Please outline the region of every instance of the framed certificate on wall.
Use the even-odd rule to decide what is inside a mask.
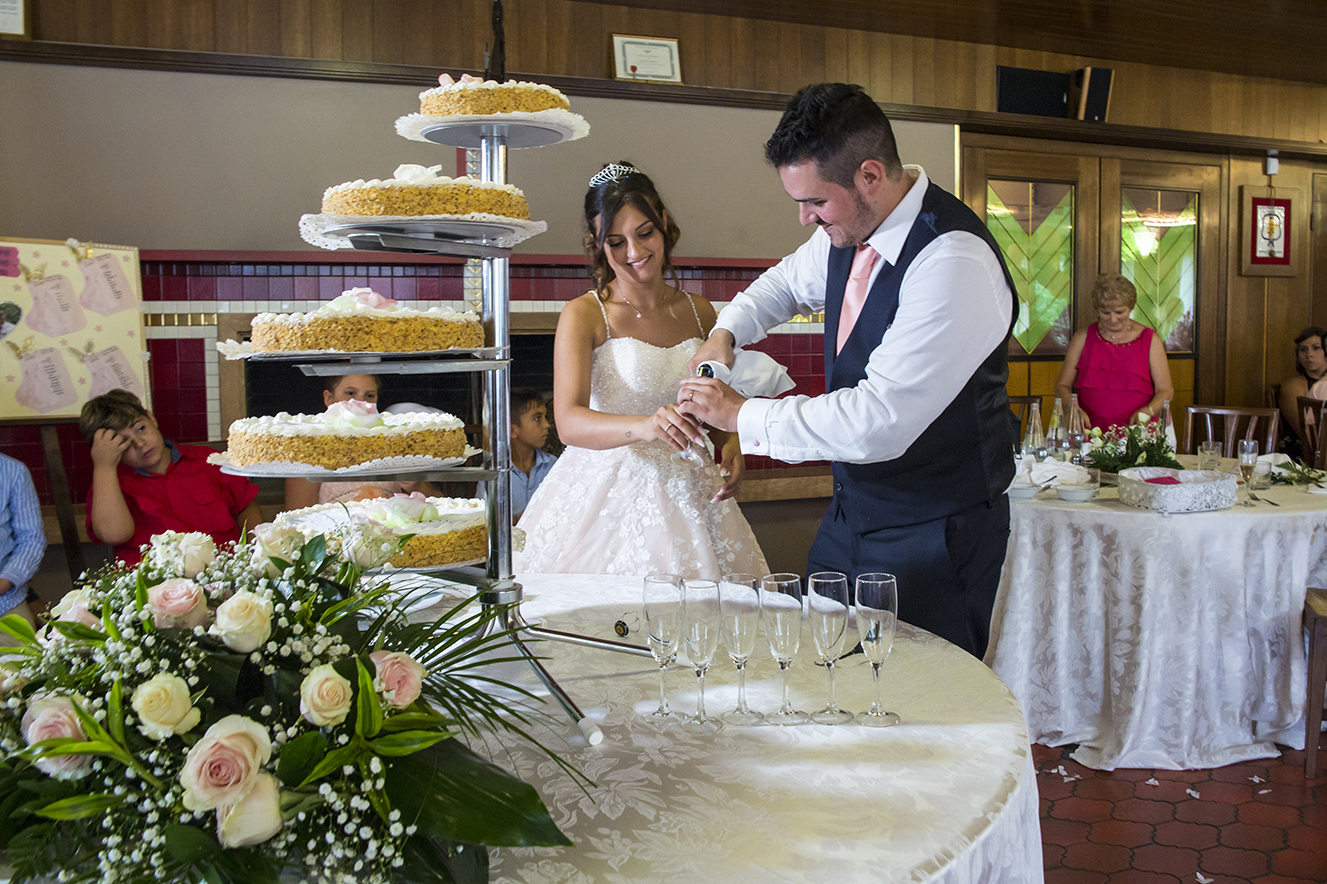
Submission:
[[[30,0],[0,0],[0,39],[17,39],[28,40],[32,39],[32,15],[30,7]]]
[[[615,79],[682,84],[678,44],[677,39],[653,38],[616,34],[612,36]]]

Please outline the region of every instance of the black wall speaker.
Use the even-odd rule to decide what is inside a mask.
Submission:
[[[1037,115],[1062,118],[1068,118],[1070,79],[1070,74],[1002,66],[997,66],[997,108],[999,112]]]
[[[1087,67],[1074,72],[1074,85],[1076,94],[1077,118],[1081,120],[1105,122],[1107,118],[1113,83],[1113,69],[1098,67]]]

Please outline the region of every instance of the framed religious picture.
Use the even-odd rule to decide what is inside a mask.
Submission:
[[[1297,188],[1241,186],[1241,233],[1239,244],[1241,255],[1241,276],[1298,276],[1302,253],[1305,249],[1304,238],[1307,222],[1302,216],[1304,202]]]
[[[32,12],[30,0],[0,0],[0,39],[13,39],[28,40],[32,39]]]
[[[678,43],[677,39],[655,38],[613,34],[614,75],[616,79],[682,84]]]

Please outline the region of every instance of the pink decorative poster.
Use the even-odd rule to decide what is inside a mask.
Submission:
[[[128,389],[151,406],[141,302],[141,275],[136,248],[66,240],[0,239],[0,419],[14,419],[77,416],[86,400],[116,388]]]

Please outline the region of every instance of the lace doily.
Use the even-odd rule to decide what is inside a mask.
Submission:
[[[589,123],[579,115],[560,108],[534,112],[517,112],[493,115],[456,115],[441,117],[415,113],[398,118],[395,124],[397,134],[407,139],[429,143],[433,143],[422,134],[425,129],[441,124],[454,122],[472,124],[495,123],[525,123],[555,130],[561,134],[561,141],[579,140],[589,134]]]
[[[328,250],[337,250],[354,248],[345,235],[325,233],[328,228],[352,224],[376,224],[389,225],[421,221],[437,221],[470,222],[497,224],[510,228],[510,232],[490,239],[475,237],[477,242],[499,248],[511,248],[523,241],[548,230],[545,222],[517,219],[485,213],[471,213],[463,215],[380,216],[320,214],[308,214],[301,216],[299,226],[301,237],[310,244]]]
[[[252,347],[252,342],[239,342],[232,339],[216,342],[216,349],[226,360],[243,360],[253,358],[280,358],[322,356],[380,356],[384,355],[422,357],[441,355],[470,354],[481,355],[484,348],[455,348],[447,350],[407,351],[343,351],[334,349],[289,351],[269,351],[255,352]]]
[[[467,444],[462,457],[443,458],[420,456],[401,456],[376,459],[351,467],[329,469],[296,462],[268,462],[243,466],[232,465],[226,452],[217,452],[208,456],[207,462],[220,467],[223,473],[248,477],[262,477],[343,478],[361,476],[380,475],[384,473],[418,473],[462,465],[470,457],[483,452]]]

